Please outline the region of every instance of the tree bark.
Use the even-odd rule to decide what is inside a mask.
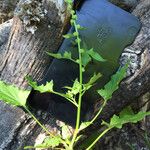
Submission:
[[[11,18],[12,18],[14,13],[13,13],[17,3],[19,0],[1,0],[0,3],[0,24],[6,21]]]
[[[46,53],[46,51],[56,52],[61,44],[63,38],[62,35],[66,32],[67,28],[66,27],[68,23],[70,17],[67,11],[65,2],[60,0],[56,1],[43,0],[42,2],[39,0],[20,0],[15,12],[15,15],[13,19],[12,28],[11,26],[11,22],[1,25],[0,32],[6,34],[2,38],[0,42],[0,55],[1,53],[0,62],[0,80],[4,81],[9,84],[12,84],[23,89],[29,88],[27,81],[23,78],[27,75],[31,75],[35,80],[41,80],[43,77],[52,60]],[[1,114],[0,131],[2,133],[0,136],[0,149],[4,150],[4,149],[8,150],[21,149],[26,145],[34,145],[36,138],[38,138],[38,135],[42,135],[46,136],[44,132],[41,132],[41,128],[20,108],[15,108],[1,102],[0,107]],[[44,124],[53,132],[59,132],[58,126],[56,123],[57,121],[49,114],[46,118],[46,114],[42,115],[42,113],[36,112],[40,115],[37,115]],[[6,39],[9,34],[9,40]],[[7,111],[9,113],[4,113]],[[9,33],[10,28],[11,32]]]
[[[150,28],[150,9],[149,11],[150,5],[149,0],[145,0],[140,2],[133,12],[133,14],[139,18],[142,23],[142,27],[140,31],[133,44],[125,49],[124,52],[125,53],[130,50],[135,54],[137,55],[137,59],[139,62],[139,67],[132,76],[127,77],[120,85],[119,89],[114,93],[112,98],[108,102],[101,115],[100,116],[93,125],[85,130],[85,134],[90,134],[94,131],[99,129],[100,127],[101,121],[104,120],[108,121],[111,117],[114,114],[118,114],[122,109],[131,104],[136,100],[143,95],[148,92],[150,92],[150,43],[149,38]],[[102,101],[98,101],[99,104],[95,104],[95,109],[97,109],[96,106],[100,106],[101,102]],[[127,52],[130,58],[131,57],[132,59],[132,53]],[[94,111],[97,112],[97,110]]]
[[[42,3],[34,1],[28,4],[23,1],[19,3],[17,8],[16,15],[13,19],[13,24],[7,45],[7,50],[4,52],[2,61],[0,59],[0,66],[1,80],[5,81],[6,83],[10,83],[15,85],[21,88],[27,88],[28,86],[26,80],[23,78],[27,75],[31,75],[34,79],[38,80],[38,81],[42,79],[44,74],[49,66],[50,62],[52,61],[46,53],[46,51],[56,51],[59,47],[62,41],[62,35],[64,31],[67,19],[67,13],[66,11],[60,15],[60,11],[64,11],[66,8],[60,8],[63,10],[58,10],[59,4],[53,2],[49,2],[45,0],[42,6]],[[24,11],[25,8],[31,11],[32,15],[27,13],[25,15]],[[34,15],[38,16],[36,19]],[[33,8],[31,7],[33,4]],[[37,8],[37,13],[36,11]]]
[[[125,10],[130,12],[135,8],[139,1],[140,0],[122,0],[124,1],[116,0],[109,0],[110,2],[120,7]]]

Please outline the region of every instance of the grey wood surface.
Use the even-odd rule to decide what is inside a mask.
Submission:
[[[141,1],[137,6],[132,13],[139,18],[142,24],[142,27],[133,44],[125,49],[123,53],[127,53],[128,57],[132,59],[133,53],[137,56],[137,63],[136,61],[138,67],[136,68],[135,73],[125,79],[121,84],[118,90],[114,93],[112,98],[108,103],[104,109],[101,115],[97,120],[94,125],[87,129],[85,132],[89,133],[89,134],[98,129],[100,124],[102,120],[109,120],[110,117],[114,114],[118,114],[121,110],[135,101],[140,97],[145,94],[145,93],[150,92],[150,42],[149,38],[150,30],[150,9],[149,11],[150,5],[150,0],[146,0],[142,1],[142,0]],[[98,101],[95,105],[95,112],[97,112],[97,106],[101,106],[101,101]]]

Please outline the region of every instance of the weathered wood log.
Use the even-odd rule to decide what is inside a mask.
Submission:
[[[19,0],[1,0],[0,3],[0,24],[11,18],[12,18],[14,13],[13,13],[17,3]]]
[[[12,25],[13,20],[12,19],[0,25],[0,60],[3,60],[3,54],[5,53],[8,40],[8,39]]]
[[[43,4],[37,1],[27,1],[23,2],[20,2],[18,6],[19,7],[15,14],[17,14],[13,19],[13,24],[9,38],[7,46],[7,50],[3,56],[4,60],[0,60],[0,64],[1,80],[6,81],[6,83],[12,83],[19,87],[23,88],[27,88],[27,83],[24,78],[27,75],[31,75],[35,79],[40,80],[47,69],[51,61],[50,57],[44,52],[49,51],[56,51],[60,45],[62,41],[62,35],[64,31],[65,23],[67,20],[67,13],[64,8],[62,4],[56,4],[52,2],[45,1]],[[64,13],[60,14],[61,11],[65,11]],[[26,15],[24,11],[27,11]],[[32,7],[33,4],[33,9]]]
[[[2,57],[0,57],[0,79],[7,83],[12,84],[23,89],[29,88],[25,79],[23,78],[27,75],[31,75],[35,80],[41,80],[52,60],[45,52],[48,51],[57,51],[62,41],[62,36],[66,30],[66,24],[69,20],[69,16],[67,12],[66,5],[63,1],[53,1],[45,0],[41,2],[40,0],[34,1],[36,0],[21,0],[18,5],[13,19],[13,23],[8,41],[7,42],[7,37],[4,37],[1,42],[1,49],[0,53]],[[4,120],[0,122],[0,132],[2,133],[0,137],[0,149],[7,149],[11,150],[18,149],[23,149],[23,145],[34,145],[35,140],[41,130],[34,121],[29,118],[20,108],[15,108],[1,102],[0,106],[1,114],[0,118],[5,118],[6,122]],[[53,117],[47,117],[43,116],[46,124],[49,124],[49,128],[52,132],[57,129],[58,132],[56,121]],[[7,31],[7,36],[9,33],[10,27]],[[7,28],[5,24],[5,26],[2,31]],[[10,113],[5,113],[6,110]],[[28,140],[28,138],[32,139],[34,140]],[[6,130],[4,129],[6,125]]]
[[[133,14],[137,16],[141,20],[142,24],[142,28],[135,40],[133,44],[124,50],[125,54],[127,51],[129,57],[132,61],[132,56],[136,54],[138,62],[137,60],[138,65],[137,69],[133,75],[124,80],[121,84],[119,89],[114,93],[112,98],[108,103],[104,109],[101,115],[94,124],[94,125],[88,128],[85,132],[90,134],[91,133],[95,130],[99,129],[101,122],[101,120],[109,120],[113,114],[117,114],[118,113],[124,108],[132,103],[138,98],[146,93],[150,91],[150,43],[149,38],[150,28],[150,9],[149,11],[150,4],[148,0],[145,0],[140,3],[133,12]],[[97,104],[96,104],[96,106],[101,106]]]
[[[124,1],[116,0],[109,0],[109,1],[118,6],[128,11],[132,11],[136,6],[138,4],[139,0],[122,0]]]

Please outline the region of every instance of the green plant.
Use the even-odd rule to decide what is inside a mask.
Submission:
[[[31,77],[27,77],[28,82],[30,86],[31,86],[36,90],[42,93],[49,92],[60,96],[64,98],[73,104],[77,107],[77,111],[76,126],[74,132],[72,136],[68,135],[69,136],[54,135],[48,131],[48,129],[40,123],[32,113],[31,113],[26,104],[26,101],[30,91],[24,91],[17,88],[11,85],[6,85],[4,82],[0,81],[0,98],[4,101],[12,105],[18,106],[22,106],[45,131],[49,135],[42,144],[34,146],[28,146],[24,149],[39,148],[47,148],[73,150],[75,145],[80,139],[84,135],[79,135],[79,131],[83,130],[93,123],[101,113],[107,102],[107,101],[111,99],[112,95],[118,88],[120,81],[126,76],[126,72],[128,65],[126,65],[118,70],[116,74],[112,76],[111,81],[107,83],[103,89],[98,90],[99,95],[104,99],[103,103],[101,107],[98,112],[92,120],[88,122],[83,122],[80,124],[81,121],[80,116],[81,110],[81,106],[83,98],[84,93],[92,87],[101,76],[101,73],[94,73],[89,82],[83,84],[83,72],[86,71],[86,67],[91,60],[93,59],[97,61],[107,61],[102,58],[99,54],[92,49],[88,50],[86,47],[85,43],[80,44],[82,41],[80,37],[79,31],[84,28],[77,24],[77,17],[74,10],[72,8],[72,0],[66,0],[68,5],[68,9],[71,15],[71,25],[74,27],[75,31],[73,34],[64,35],[65,38],[74,38],[76,44],[78,48],[78,58],[72,58],[72,54],[70,52],[66,52],[63,54],[58,54],[60,53],[55,54],[47,52],[47,54],[58,59],[67,59],[74,62],[74,63],[78,64],[79,68],[79,79],[76,79],[71,87],[66,86],[65,88],[68,90],[66,93],[61,93],[54,91],[53,87],[54,85],[53,81],[45,83],[47,84],[38,86],[36,82],[32,81]],[[92,149],[98,140],[109,131],[114,128],[121,128],[123,124],[130,122],[135,123],[145,117],[145,116],[150,114],[150,112],[140,112],[135,115],[129,107],[121,112],[119,116],[114,115],[111,119],[110,123],[103,121],[102,124],[106,126],[105,130],[101,133],[96,134],[90,143],[87,143],[84,149],[88,150]],[[62,133],[66,133],[68,129],[66,125],[62,127]],[[59,145],[64,145],[60,148]]]

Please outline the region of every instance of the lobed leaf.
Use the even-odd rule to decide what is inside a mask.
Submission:
[[[33,146],[27,146],[23,148],[25,149],[32,149],[39,148],[43,149],[48,148],[54,148],[60,145],[62,140],[61,139],[59,136],[54,136],[56,137],[49,137],[45,138],[44,142],[41,144]]]
[[[88,83],[84,84],[84,86],[86,89],[87,90],[93,86],[93,84],[102,76],[99,72],[98,74],[94,73],[94,74],[90,79]]]
[[[48,52],[46,52],[48,55],[57,59],[67,59],[72,61],[75,62],[75,60],[73,60],[71,52],[68,52],[66,51],[62,54],[58,53],[56,54]]]
[[[82,122],[79,128],[79,132],[80,131],[86,128],[90,125],[91,125],[91,122]]]
[[[62,59],[63,58],[61,54],[60,53],[54,54],[55,53],[45,52],[50,56],[58,59]]]
[[[31,77],[26,77],[28,81],[28,83],[32,88],[33,86],[33,89],[40,92],[41,93],[49,92],[53,92],[53,81],[48,82],[47,81],[45,85],[41,84],[43,85],[38,85],[37,82],[33,81]]]
[[[74,82],[73,86],[71,87],[67,87],[67,86],[64,88],[69,89],[66,94],[68,96],[71,98],[72,98],[79,93],[79,92],[81,88],[81,86],[78,80],[77,78]]]
[[[71,52],[68,52],[66,50],[63,56],[64,59],[70,59],[71,60],[72,59]]]
[[[87,53],[94,59],[101,62],[105,62],[106,60],[102,58],[102,56],[98,53],[93,50],[93,48],[87,51]]]
[[[93,48],[92,47],[89,51],[88,48],[85,42],[81,42],[83,43],[83,49],[84,47],[83,51],[84,50],[82,53],[82,63],[85,68],[87,64],[93,59],[97,61],[103,62],[107,61],[106,60],[102,58],[102,57],[99,53],[95,52]]]
[[[69,33],[62,36],[67,39],[75,37],[74,36],[74,35]]]
[[[88,64],[91,60],[92,60],[90,56],[88,56],[90,55],[85,52],[83,52],[82,55],[82,64],[85,68]]]
[[[71,136],[71,131],[70,131],[68,126],[65,124],[62,126],[62,137],[64,140],[68,140]]]
[[[136,114],[134,114],[134,113],[131,108],[132,107],[128,107],[124,109],[119,115],[120,116],[115,115],[112,117],[110,123],[106,123],[104,121],[103,124],[106,124],[109,128],[113,128],[115,127],[121,129],[124,124],[129,123],[137,123],[137,122],[142,120],[142,118],[143,120],[145,116],[150,115],[150,112],[143,112],[141,111]]]
[[[12,105],[17,106],[25,106],[26,104],[27,98],[30,93],[30,91],[28,90],[22,90],[12,85],[8,85],[6,84],[2,81],[0,81],[0,99],[5,102]]]
[[[104,100],[108,101],[107,100],[111,99],[112,95],[119,87],[119,83],[123,80],[126,75],[127,67],[128,69],[128,64],[124,66],[117,71],[116,74],[114,74],[111,78],[111,79],[104,87],[104,89],[102,89],[98,90],[99,95],[101,95],[104,99]]]

